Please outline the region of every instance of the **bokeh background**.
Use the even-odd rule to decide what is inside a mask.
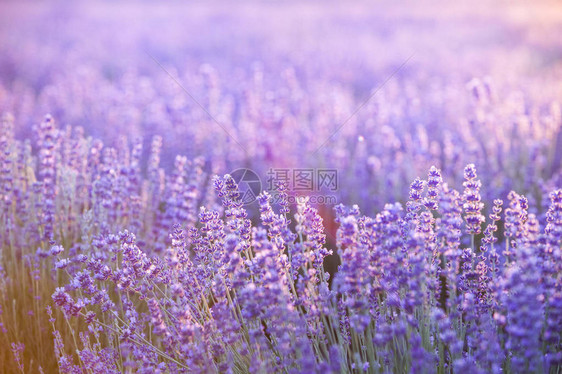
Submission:
[[[449,183],[459,186],[465,164],[475,162],[485,185],[484,200],[506,195],[512,187],[540,203],[541,193],[531,181],[559,186],[562,141],[560,108],[562,65],[562,7],[558,2],[489,1],[351,2],[199,2],[15,2],[0,3],[0,111],[14,113],[17,137],[34,139],[34,128],[47,112],[53,115],[59,126],[82,126],[86,134],[101,138],[108,147],[123,139],[143,138],[146,159],[153,135],[163,136],[161,167],[171,169],[175,155],[204,156],[207,172],[223,174],[240,167],[252,168],[264,178],[268,168],[326,167],[339,169],[339,201],[348,204],[358,203],[370,214],[390,201],[406,199],[409,185],[416,176],[424,176],[431,165],[441,168]],[[197,101],[192,100],[166,72],[170,72]]]

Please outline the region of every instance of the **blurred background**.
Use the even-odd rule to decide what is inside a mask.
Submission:
[[[409,185],[416,176],[424,177],[432,164],[442,169],[445,180],[459,189],[465,164],[474,162],[485,185],[483,193],[486,204],[513,188],[528,195],[539,214],[543,190],[560,183],[562,148],[560,100],[562,93],[562,6],[556,1],[423,1],[411,2],[299,2],[295,1],[203,2],[31,2],[5,1],[0,4],[0,111],[14,113],[17,137],[34,140],[34,127],[50,112],[61,128],[82,126],[86,134],[102,139],[107,147],[141,137],[147,157],[153,135],[163,136],[161,168],[171,169],[176,155],[203,156],[207,172],[223,174],[242,166],[254,170],[264,178],[270,168],[333,168],[339,171],[338,201],[347,204],[359,203],[365,213],[373,213],[387,202],[407,200]]]

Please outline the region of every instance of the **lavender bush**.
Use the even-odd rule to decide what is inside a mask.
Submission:
[[[562,122],[559,80],[561,44],[553,35],[562,27],[557,6],[540,2],[532,9],[517,3],[496,15],[489,12],[491,4],[448,5],[396,3],[372,10],[368,4],[339,5],[254,3],[227,12],[217,4],[118,4],[7,3],[0,5],[0,222],[0,364],[3,372],[84,373],[562,373]],[[278,179],[249,205],[230,171],[247,167],[263,177],[270,168],[329,168],[339,171],[338,205],[322,205]],[[427,5],[439,5],[444,12],[428,14]],[[390,44],[392,53],[380,53]]]
[[[154,138],[145,177],[139,173],[140,144],[123,142],[119,149],[109,148],[71,128],[60,130],[48,115],[39,126],[37,163],[32,162],[30,143],[12,140],[12,117],[4,117],[2,139],[7,144],[3,156],[3,242],[2,324],[4,340],[12,341],[6,352],[24,372],[41,350],[49,349],[57,366],[41,368],[63,372],[445,372],[557,372],[561,363],[562,190],[552,190],[544,225],[540,224],[524,196],[511,192],[503,215],[503,201],[495,200],[489,220],[482,215],[481,186],[474,164],[465,168],[464,194],[444,184],[440,171],[432,166],[426,180],[415,179],[406,205],[389,204],[373,218],[361,214],[359,207],[336,206],[337,248],[328,249],[321,215],[303,196],[294,211],[285,203],[277,213],[267,192],[259,196],[259,223],[252,223],[239,198],[238,186],[229,175],[211,180],[201,171],[201,162],[177,157],[174,172],[167,174],[158,166],[161,140]],[[324,271],[324,259],[335,251],[342,261],[335,275]],[[24,332],[50,339],[52,343],[18,341]],[[32,316],[38,323],[22,325],[22,312]],[[506,226],[502,240],[496,235],[499,221]],[[215,191],[203,196],[197,194],[209,185]]]

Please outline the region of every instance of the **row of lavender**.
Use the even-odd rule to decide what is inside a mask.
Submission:
[[[342,263],[336,273],[326,273],[322,264],[333,251],[327,245],[322,216],[303,197],[295,208],[286,203],[286,186],[279,186],[283,202],[276,213],[266,192],[259,197],[260,223],[251,221],[239,198],[238,189],[232,177],[210,179],[203,171],[203,161],[177,157],[172,174],[159,167],[160,138],[153,139],[145,175],[141,170],[141,143],[122,140],[116,148],[105,147],[100,141],[85,137],[79,128],[58,129],[50,115],[38,126],[37,148],[13,138],[13,118],[6,115],[1,125],[1,205],[0,358],[13,364],[13,370],[73,373],[134,372],[431,372],[559,372],[561,367],[562,285],[562,190],[552,190],[544,217],[536,217],[527,198],[511,191],[506,202],[495,200],[488,220],[483,216],[482,187],[473,164],[464,169],[462,194],[445,184],[438,169],[431,167],[427,180],[416,179],[410,186],[409,199],[405,205],[389,204],[374,217],[362,215],[358,207],[336,206],[337,250]]]
[[[176,154],[184,154],[191,158],[202,155],[213,162],[216,170],[225,174],[243,165],[254,170],[264,177],[270,168],[329,168],[339,170],[340,187],[337,192],[339,200],[348,204],[360,203],[369,215],[380,210],[386,202],[401,199],[408,194],[408,182],[435,164],[455,183],[462,183],[462,167],[472,161],[482,169],[481,178],[490,187],[483,197],[489,204],[498,196],[505,198],[512,188],[521,191],[540,206],[541,188],[550,189],[562,180],[562,114],[555,95],[536,96],[520,93],[501,81],[474,79],[465,87],[466,82],[446,84],[419,81],[413,76],[419,67],[411,67],[412,72],[400,73],[369,101],[365,101],[393,71],[386,69],[372,83],[372,91],[357,92],[353,87],[324,83],[324,77],[300,79],[296,71],[289,67],[281,78],[268,76],[259,67],[243,76],[221,81],[219,72],[208,66],[203,66],[200,72],[179,74],[166,64],[174,79],[162,70],[146,75],[130,71],[110,82],[93,68],[71,73],[37,92],[23,86],[4,93],[5,101],[0,106],[16,113],[20,136],[30,137],[33,132],[30,124],[46,112],[52,112],[63,124],[82,125],[88,133],[115,147],[119,136],[139,137],[146,149],[154,136],[161,136],[166,146],[162,152],[163,166],[169,171],[173,169]],[[187,89],[187,94],[175,82],[175,78]],[[547,84],[529,81],[529,85]]]

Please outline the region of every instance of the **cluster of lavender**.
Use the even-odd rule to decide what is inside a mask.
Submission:
[[[210,181],[204,170],[204,161],[177,157],[173,173],[167,174],[160,166],[161,137],[153,139],[144,168],[141,143],[122,139],[116,148],[104,146],[99,140],[84,137],[81,128],[59,129],[50,115],[38,126],[35,153],[29,141],[14,141],[12,116],[2,118],[0,241],[1,245],[0,319],[2,356],[23,371],[32,369],[70,373],[93,372],[369,372],[555,372],[561,368],[562,282],[562,189],[543,195],[544,212],[515,191],[508,194],[508,203],[496,199],[486,220],[482,184],[472,163],[465,168],[462,194],[444,183],[440,170],[432,166],[425,181],[418,178],[411,184],[408,202],[389,204],[374,217],[361,214],[359,207],[336,206],[334,215],[338,226],[334,250],[328,242],[323,216],[301,196],[296,207],[289,205],[287,186],[279,184],[282,200],[278,210],[265,192],[258,197],[259,217],[253,219],[241,201],[237,185],[230,175]],[[325,258],[336,253],[342,262],[335,273],[325,271]],[[50,356],[53,362],[42,362],[39,357]],[[36,323],[23,323],[31,315]]]
[[[106,232],[118,227],[131,229],[138,233],[142,232],[146,245],[150,244],[154,251],[160,252],[168,241],[167,234],[175,222],[190,225],[194,224],[200,202],[213,205],[214,196],[209,200],[202,200],[209,178],[204,171],[205,162],[201,157],[188,162],[187,158],[178,156],[172,172],[168,174],[160,167],[160,154],[162,139],[156,135],[153,139],[146,170],[147,179],[141,169],[142,143],[138,141],[130,142],[123,137],[115,148],[106,146],[99,140],[84,136],[84,131],[81,127],[58,129],[51,116],[47,115],[36,129],[36,156],[32,155],[31,141],[15,141],[13,135],[13,117],[8,114],[3,116],[1,138],[3,147],[0,162],[2,166],[2,217],[6,230],[0,233],[0,240],[3,244],[15,247],[54,244],[53,240],[56,236],[64,245],[71,245],[84,238],[85,232],[95,230]]]
[[[210,184],[209,177],[205,172],[205,161],[200,158],[189,161],[184,157],[177,157],[173,171],[168,174],[161,168],[159,158],[161,139],[155,136],[148,154],[148,162],[143,162],[142,142],[122,138],[116,148],[106,146],[99,140],[84,136],[83,128],[58,128],[52,116],[47,116],[35,129],[34,147],[31,140],[19,141],[14,138],[14,117],[8,114],[2,116],[0,133],[0,361],[12,362],[11,342],[21,351],[19,343],[26,343],[22,361],[42,361],[43,351],[51,349],[52,341],[43,307],[49,302],[53,287],[64,281],[66,272],[73,273],[91,254],[105,252],[104,242],[95,236],[128,229],[143,239],[138,245],[150,254],[163,253],[172,242],[168,235],[175,222],[190,227],[196,224],[199,205],[214,206],[215,195],[204,193]],[[58,258],[51,263],[50,259],[64,248],[70,256]],[[28,316],[35,316],[37,323],[23,323]]]
[[[61,373],[168,372],[172,373],[205,372],[333,372],[381,373],[386,372],[557,372],[562,366],[562,189],[549,193],[549,207],[541,224],[524,196],[512,192],[503,215],[503,201],[495,200],[488,222],[484,217],[480,182],[473,164],[465,168],[463,194],[446,185],[438,168],[431,167],[427,180],[415,179],[405,209],[400,203],[388,204],[374,217],[362,215],[359,207],[336,206],[337,235],[335,252],[327,248],[322,216],[303,197],[293,212],[287,202],[276,212],[267,193],[258,196],[260,222],[252,222],[243,206],[236,183],[229,175],[214,178],[211,188],[222,203],[193,195],[204,189],[201,172],[196,163],[188,174],[185,158],[177,157],[175,172],[167,177],[157,164],[161,139],[154,139],[145,178],[139,173],[138,146],[131,150],[104,148],[98,142],[75,137],[89,156],[100,158],[82,180],[68,183],[68,175],[82,158],[71,156],[49,116],[41,126],[38,169],[44,168],[37,187],[28,189],[37,196],[19,200],[8,194],[5,200],[27,217],[21,202],[36,201],[39,220],[30,227],[22,221],[12,226],[41,246],[29,263],[52,264],[52,303],[62,312],[58,319],[75,324],[71,339],[63,339],[50,306],[48,311],[54,332],[54,355]],[[336,252],[342,260],[337,272],[330,274],[323,267],[325,258]],[[22,167],[3,157],[7,179]],[[16,340],[11,348],[19,366],[25,348]],[[496,236],[500,222],[505,227],[503,239]],[[64,188],[72,188],[71,199],[64,195]],[[10,245],[10,237],[3,237],[3,243]]]

